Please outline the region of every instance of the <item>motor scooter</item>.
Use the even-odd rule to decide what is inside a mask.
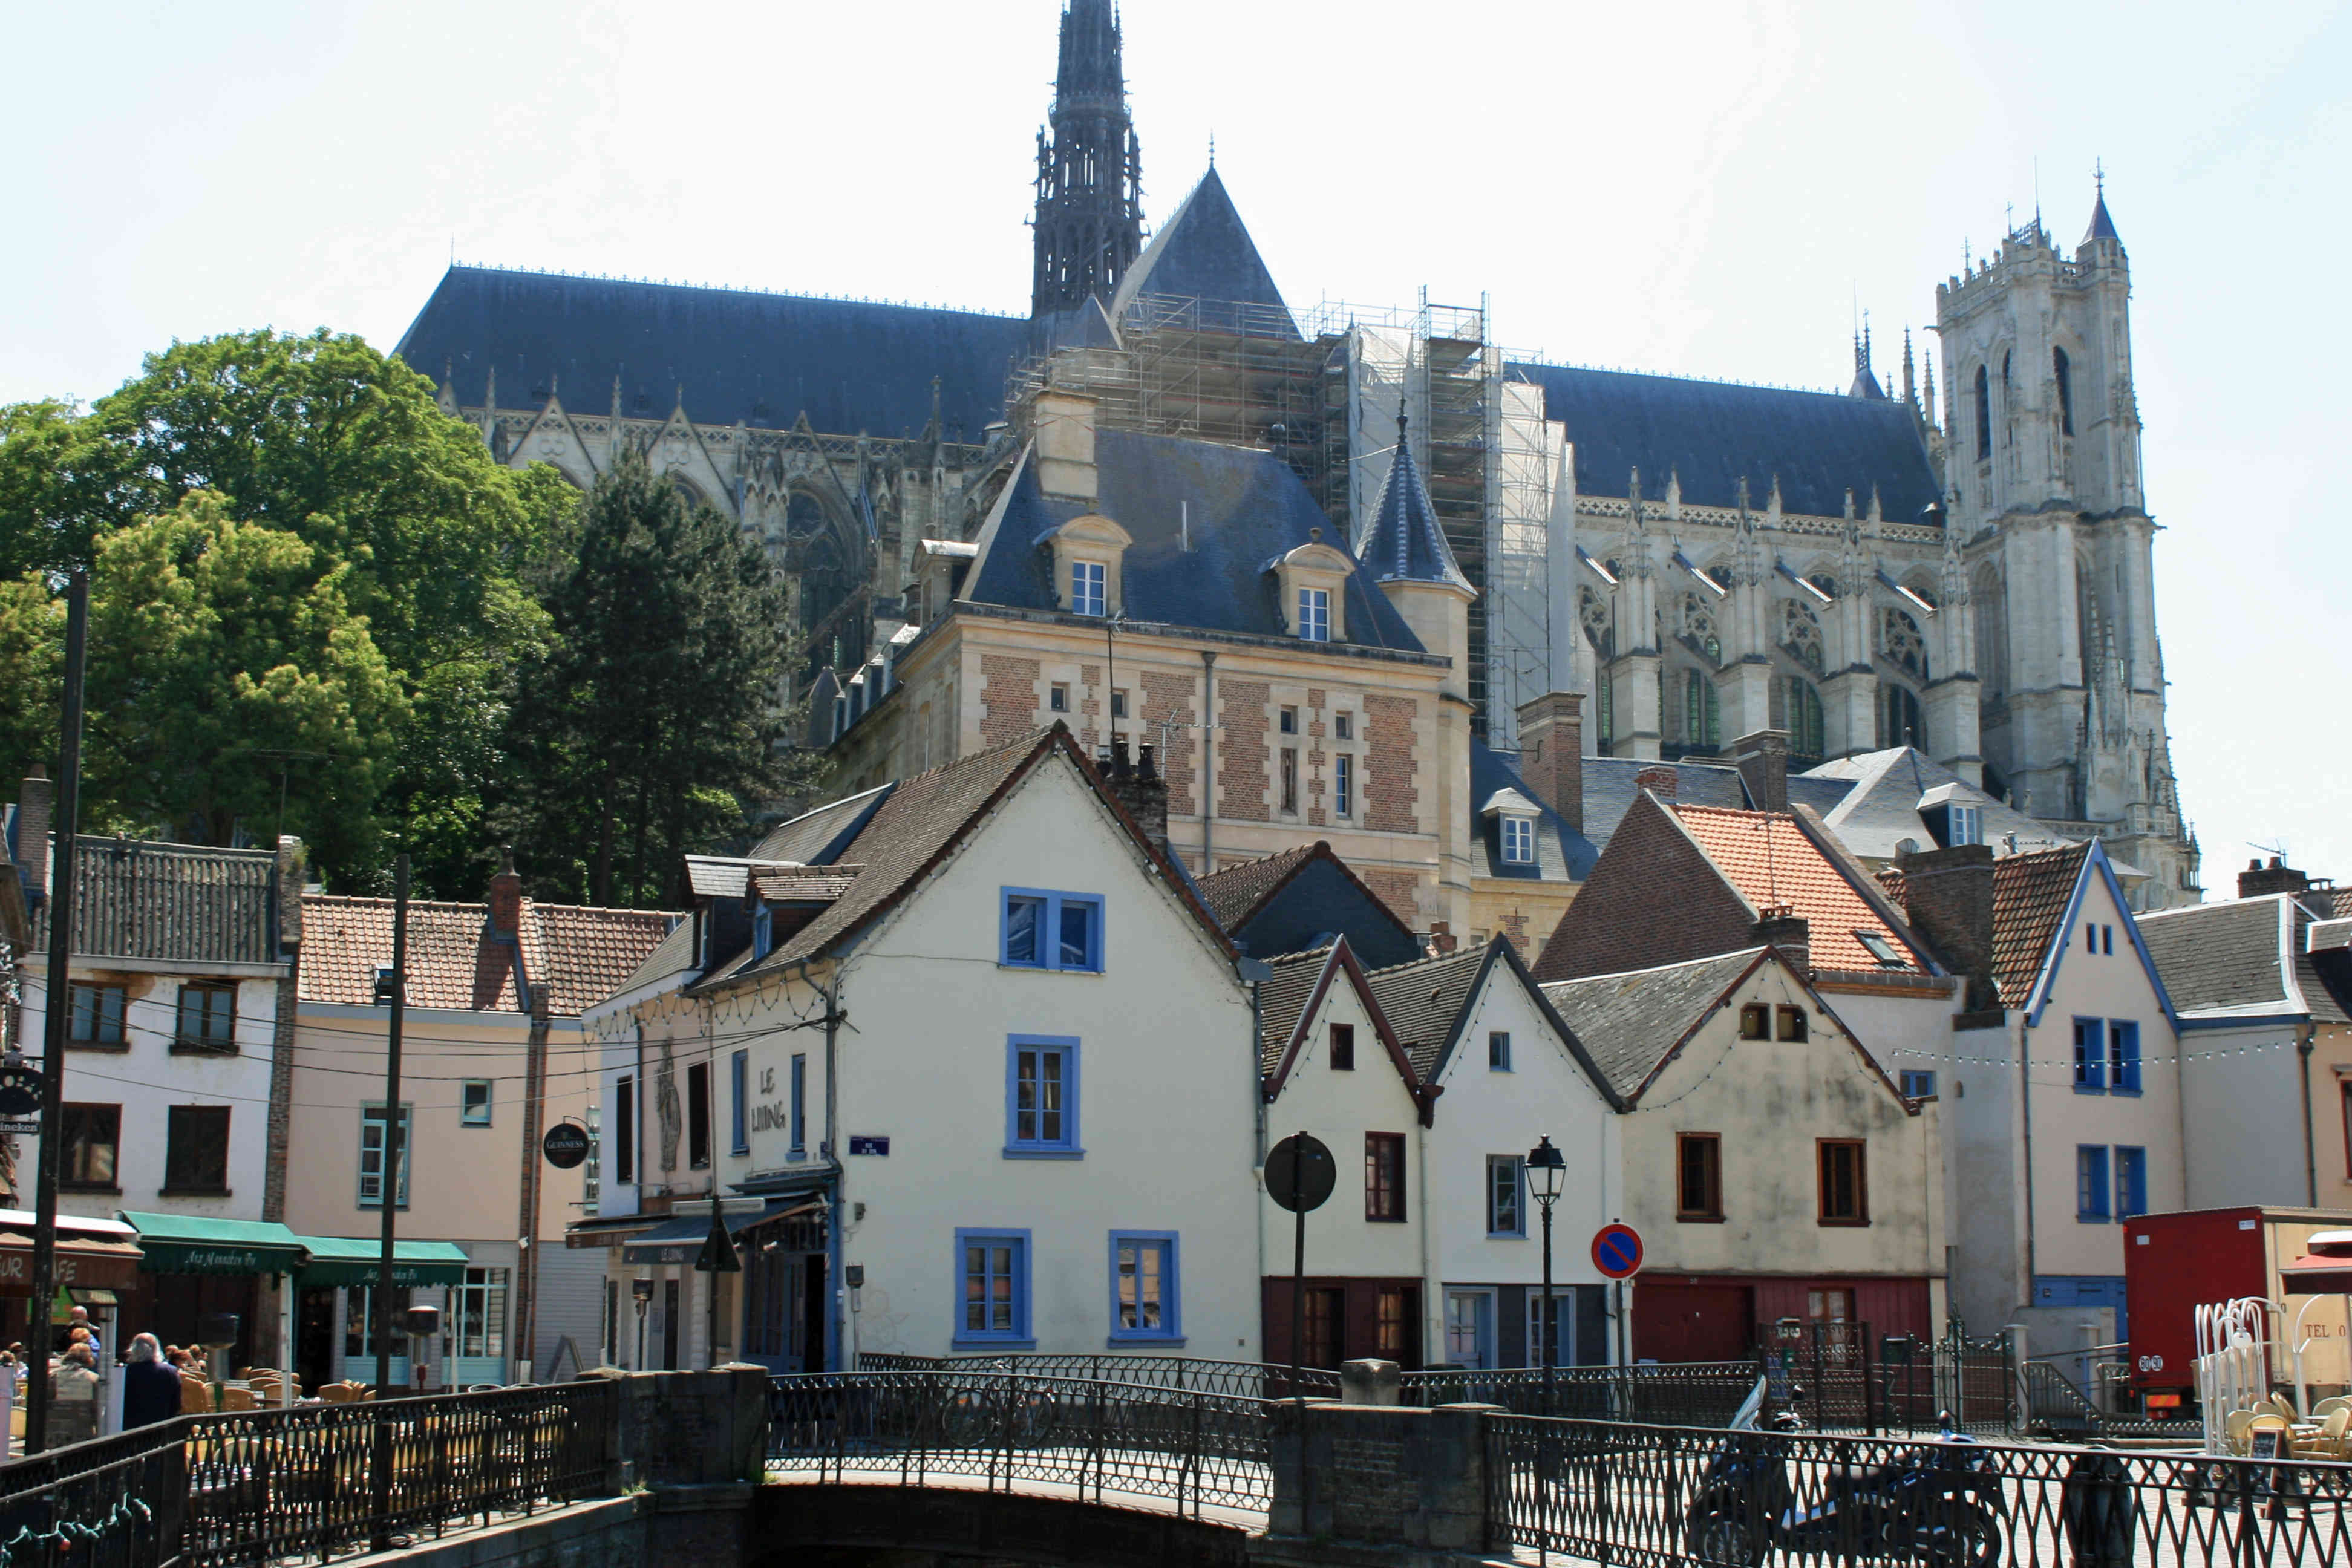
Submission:
[[[1713,1568],[1758,1568],[1775,1549],[1847,1563],[1885,1562],[1924,1564],[1928,1568],[1998,1568],[2003,1556],[2002,1484],[1971,1438],[1957,1432],[1946,1413],[1937,1441],[1899,1450],[1880,1466],[1864,1468],[1840,1461],[1826,1444],[1818,1457],[1800,1453],[1793,1437],[1804,1426],[1794,1405],[1804,1391],[1793,1387],[1790,1407],[1764,1417],[1768,1382],[1760,1376],[1708,1463],[1685,1521],[1688,1556]]]

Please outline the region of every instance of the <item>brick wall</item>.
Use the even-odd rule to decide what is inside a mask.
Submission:
[[[1662,806],[1643,796],[1625,815],[1600,860],[1579,891],[1533,968],[1538,980],[1552,981],[1661,965],[1729,952],[1758,944],[1752,920],[1738,896]]]
[[[1524,960],[1528,955],[1528,944],[1527,927],[1528,918],[1524,911],[1514,910],[1500,914],[1498,931],[1512,945]]]
[[[1411,872],[1392,869],[1355,867],[1360,879],[1409,929],[1419,930],[1422,924],[1415,894],[1422,879]]]
[[[1198,719],[1191,700],[1196,689],[1196,678],[1187,671],[1146,670],[1140,676],[1142,727],[1139,733],[1142,742],[1160,745],[1164,734],[1158,727],[1162,721],[1178,726],[1192,726]],[[1191,789],[1198,775],[1196,731],[1187,727],[1164,731],[1165,751],[1159,754],[1158,767],[1168,786],[1168,810],[1174,815],[1191,815],[1199,809]]]
[[[1040,701],[1038,684],[1042,664],[1037,659],[986,653],[982,655],[982,739],[983,749],[1013,742],[1031,732],[1036,726],[1036,715]]]
[[[1365,776],[1362,781],[1364,825],[1373,831],[1413,833],[1423,830],[1417,817],[1418,790],[1414,782],[1416,699],[1367,694],[1364,703]]]
[[[1270,689],[1267,682],[1221,679],[1218,684],[1221,722],[1216,814],[1231,820],[1269,820],[1268,803],[1271,755],[1268,741]]]

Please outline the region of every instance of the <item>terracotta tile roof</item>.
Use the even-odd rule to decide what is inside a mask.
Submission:
[[[551,1013],[572,1017],[618,988],[661,942],[679,917],[667,912],[546,904],[528,900],[521,902],[517,942],[509,944],[488,935],[485,904],[415,900],[409,905],[406,1001],[411,1006],[467,1011],[520,1012],[513,963],[519,951],[530,983],[548,989]],[[300,997],[303,1001],[361,1005],[373,1004],[376,969],[392,962],[394,906],[391,900],[305,895],[304,940],[299,971]]]
[[[1906,938],[1878,913],[1849,878],[1802,829],[1792,815],[1676,804],[1675,815],[1727,880],[1759,910],[1785,904],[1810,923],[1810,962],[1817,970],[1878,971],[1887,969],[1853,933],[1863,931],[1882,938],[1907,960],[1903,968],[1924,973],[1927,969]]]
[[[1998,859],[1994,866],[1993,920],[1993,969],[2005,1007],[2025,1008],[2083,870],[2090,846],[2079,844],[2045,851]]]
[[[1236,930],[1315,853],[1318,844],[1290,848],[1195,879],[1195,884],[1213,915],[1228,933]]]
[[[1489,950],[1484,946],[1468,946],[1457,952],[1372,972],[1368,977],[1371,989],[1419,1078],[1429,1079],[1454,1032],[1457,1021],[1486,964]]]

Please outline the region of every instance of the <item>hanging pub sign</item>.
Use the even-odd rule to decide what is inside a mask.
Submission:
[[[542,1152],[549,1163],[558,1169],[570,1170],[582,1165],[588,1156],[591,1145],[587,1131],[575,1123],[562,1122],[551,1127],[542,1139]]]
[[[41,1069],[31,1065],[21,1062],[0,1067],[0,1118],[17,1119],[36,1117],[40,1110],[44,1083]]]

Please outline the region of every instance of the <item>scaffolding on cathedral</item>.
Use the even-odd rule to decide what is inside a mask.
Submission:
[[[1473,308],[1430,302],[1425,292],[1414,308],[1378,308],[1328,301],[1307,311],[1150,294],[1126,300],[1116,323],[1117,345],[1072,347],[1023,360],[1011,373],[1006,405],[1016,416],[1047,387],[1093,397],[1104,426],[1257,447],[1282,457],[1353,545],[1360,548],[1391,464],[1397,415],[1402,411],[1442,528],[1462,570],[1481,593],[1469,610],[1472,663],[1467,681],[1480,731],[1508,744],[1516,705],[1547,689],[1549,636],[1545,562],[1558,436],[1544,425],[1540,388],[1507,378],[1507,355],[1489,339],[1486,300]]]

